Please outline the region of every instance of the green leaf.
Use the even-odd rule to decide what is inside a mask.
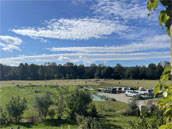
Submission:
[[[154,96],[156,96],[160,91],[160,85],[162,84],[158,83],[154,89]]]
[[[155,11],[158,5],[159,1],[160,0],[154,0],[153,5],[153,7],[154,11]]]
[[[166,66],[163,72],[163,75],[166,74],[166,73],[171,71],[172,70],[172,66]]]
[[[147,8],[149,12],[150,12],[152,8],[152,4],[151,0],[148,0],[147,4]]]
[[[162,125],[158,128],[161,129],[166,129],[167,127],[167,125]]]

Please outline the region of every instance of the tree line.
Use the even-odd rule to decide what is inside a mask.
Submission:
[[[148,79],[152,80],[159,79],[165,66],[169,66],[170,64],[169,62],[165,61],[157,64],[151,63],[147,66],[124,67],[123,67],[120,63],[115,66],[106,66],[102,64],[96,65],[97,64],[92,64],[89,66],[85,66],[81,64],[80,65],[76,65],[72,63],[68,62],[68,63],[62,65],[62,64],[51,63],[47,63],[43,65],[30,64],[24,63],[19,64],[19,66],[8,66],[1,64],[0,65],[0,80],[39,80],[60,79],[91,79],[95,78],[102,79]]]

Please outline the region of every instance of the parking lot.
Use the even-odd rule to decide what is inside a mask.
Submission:
[[[121,102],[128,103],[132,100],[133,97],[127,97],[124,93],[114,94],[108,93],[104,93],[100,92],[102,93],[98,93],[98,95],[103,96],[105,96],[109,98],[114,99]],[[146,100],[138,100],[137,103],[139,108],[142,106],[147,106],[150,101],[155,104],[157,103],[158,99],[150,99]]]

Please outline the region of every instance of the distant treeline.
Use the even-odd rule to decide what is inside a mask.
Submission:
[[[63,65],[59,64],[58,66],[56,63],[47,63],[43,65],[39,65],[33,64],[28,65],[27,63],[23,64],[22,62],[19,66],[8,66],[0,64],[0,80],[39,80],[60,79],[91,79],[95,78],[104,79],[151,79],[149,80],[159,79],[165,66],[170,65],[170,63],[166,61],[165,62],[161,62],[157,64],[152,63],[147,66],[124,67],[122,65],[118,64],[117,65],[113,67],[107,66],[100,64],[99,65],[93,64],[89,65],[91,66],[77,65],[72,64],[74,63],[69,63],[69,62]]]

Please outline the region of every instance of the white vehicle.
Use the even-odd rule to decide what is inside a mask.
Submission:
[[[133,90],[127,90],[125,93],[126,96],[132,97],[136,97],[140,96],[139,92],[137,92]]]
[[[138,91],[136,91],[140,93],[140,95],[148,95],[153,94],[153,90],[151,89],[143,89]]]

